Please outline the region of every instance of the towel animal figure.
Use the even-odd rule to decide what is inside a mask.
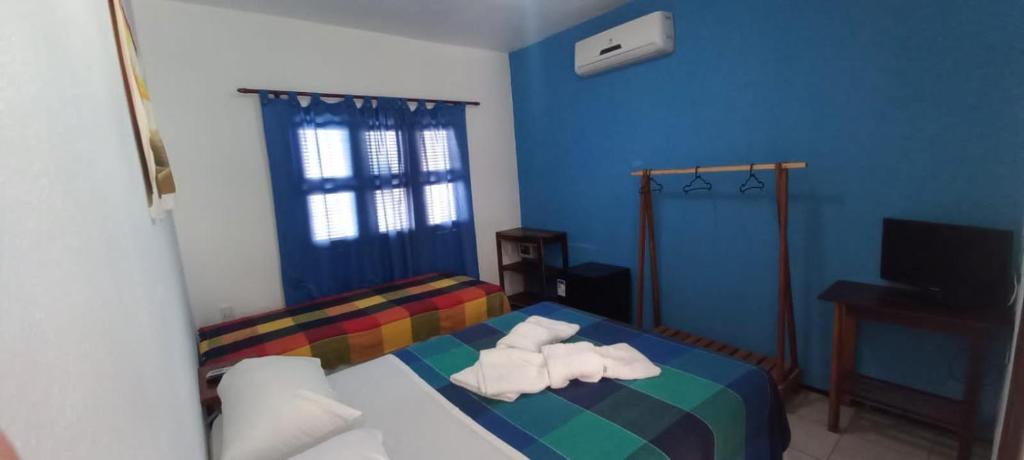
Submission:
[[[481,351],[477,363],[449,377],[453,383],[479,395],[507,402],[515,401],[521,395],[541,392],[549,387],[556,389],[564,388],[573,380],[594,383],[605,377],[623,380],[632,380],[656,377],[662,370],[629,344],[621,343],[600,347],[588,342],[558,343],[574,335],[579,329],[579,325],[536,316],[532,316],[513,328],[510,333],[498,341],[496,348]]]
[[[478,361],[473,365],[451,376],[451,381],[457,385],[482,396],[508,402],[514,401],[522,394],[529,394],[541,392],[549,386],[548,373],[543,354],[514,348],[495,348],[481,351]]]
[[[597,348],[591,342],[576,342],[574,343],[559,343],[543,346],[540,351],[545,360],[551,388],[558,389],[566,387],[571,380],[578,379],[584,382],[594,383],[600,380],[605,374],[605,358],[597,352]]]
[[[546,318],[534,315],[529,317],[524,321],[518,324],[504,337],[497,342],[496,348],[515,348],[539,353],[542,346],[560,342],[576,334],[579,330],[580,326],[576,324]]]

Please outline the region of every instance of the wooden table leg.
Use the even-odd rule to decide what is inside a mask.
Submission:
[[[856,345],[858,321],[855,316],[847,312],[844,306],[844,316],[842,324],[842,340],[841,355],[840,380],[845,382],[851,374],[855,371],[856,355]],[[840,401],[842,405],[851,406],[851,396],[848,392],[844,392],[841,396]]]
[[[503,265],[503,247],[501,238],[496,238],[497,251],[498,271],[498,277],[500,286],[504,292],[505,289],[505,281]]]
[[[540,284],[541,300],[548,300],[548,292],[547,265],[545,261],[545,248],[543,239],[538,239],[536,244],[538,249],[538,259],[540,263]]]
[[[963,419],[959,434],[959,442],[957,454],[957,460],[969,460],[974,442],[974,435],[976,427],[976,418],[978,398],[982,377],[982,368],[985,342],[982,337],[976,335],[969,338],[969,352],[966,365],[967,369],[965,387],[963,397]]]
[[[836,303],[834,310],[834,318],[831,371],[831,384],[829,396],[828,430],[832,432],[838,432],[838,423],[840,415],[840,402],[842,398],[841,391],[843,384],[842,380],[843,376],[842,370],[845,366],[843,359],[844,355],[843,350],[844,337],[843,339],[844,328],[843,325],[846,313],[846,308],[844,304]]]

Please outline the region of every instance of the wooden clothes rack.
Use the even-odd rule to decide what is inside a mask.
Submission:
[[[642,328],[644,323],[644,293],[645,263],[649,249],[652,313],[655,332],[759,366],[768,371],[784,394],[795,389],[799,383],[800,371],[798,361],[788,245],[788,182],[790,169],[802,169],[807,167],[806,162],[782,162],[735,165],[633,171],[632,176],[641,176],[637,284],[636,325]],[[654,218],[652,199],[652,175],[674,175],[749,171],[752,175],[757,170],[773,170],[777,176],[775,186],[779,235],[778,280],[778,313],[776,329],[776,356],[766,356],[717,341],[667,327],[661,325],[661,309]],[[789,352],[787,357],[787,338]]]

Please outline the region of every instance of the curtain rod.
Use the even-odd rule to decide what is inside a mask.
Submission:
[[[322,97],[335,98],[340,98],[349,97],[361,99],[377,99],[386,96],[379,96],[348,94],[326,93],[320,93],[304,91],[296,91],[261,89],[243,88],[238,88],[236,92],[244,94],[258,94],[262,91],[276,95],[286,95],[292,93],[301,96],[311,96],[318,95]],[[479,106],[481,102],[475,101],[443,100],[439,99],[410,98],[400,98],[412,101],[419,101],[431,103],[436,103],[463,104],[471,106]]]
[[[777,163],[756,163],[752,164],[733,165],[717,166],[702,166],[679,169],[651,169],[651,175],[695,174],[698,167],[700,173],[738,172],[751,170],[752,165],[754,170],[774,170]],[[782,169],[802,169],[807,167],[807,163],[802,161],[796,162],[785,162],[781,163]],[[641,176],[644,170],[638,170],[631,173],[634,176]]]

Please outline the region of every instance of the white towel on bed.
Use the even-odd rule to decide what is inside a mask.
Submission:
[[[605,368],[605,358],[598,354],[594,345],[588,342],[576,342],[574,343],[560,343],[542,346],[541,350],[546,362],[551,388],[558,389],[566,387],[571,380],[578,379],[584,382],[592,383],[600,380],[604,374]]]
[[[457,385],[482,396],[509,402],[516,400],[522,394],[529,394],[541,392],[549,386],[549,378],[543,354],[512,348],[481,350],[479,360],[472,366],[451,376],[450,380]]]
[[[539,353],[542,346],[563,341],[579,331],[580,326],[576,324],[550,319],[535,315],[529,317],[524,321],[518,324],[504,337],[497,342],[496,348],[514,348]]]
[[[541,392],[550,386],[555,389],[565,388],[574,378],[591,383],[599,381],[603,377],[630,380],[647,378],[659,375],[661,370],[636,349],[624,343],[601,347],[597,347],[588,342],[558,343],[576,334],[580,330],[580,325],[531,315],[524,321],[518,324],[504,337],[498,341],[495,348],[481,351],[477,362],[450,377],[451,382],[481,396],[508,402],[514,401],[521,395]]]
[[[604,358],[604,377],[626,380],[635,380],[653,377],[660,375],[661,369],[640,352],[625,342],[608,346],[596,347],[596,352]]]

